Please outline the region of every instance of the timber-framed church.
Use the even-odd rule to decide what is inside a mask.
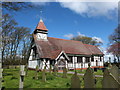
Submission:
[[[86,44],[84,44],[81,42],[80,41],[68,40],[58,38],[50,37],[47,36],[48,32],[48,30],[44,24],[43,20],[40,20],[38,24],[33,33],[33,39],[31,45],[30,53],[28,63],[28,68],[33,69],[35,69],[38,64],[40,70],[44,69],[45,65],[47,69],[49,69],[51,65],[53,69],[54,65],[58,66],[58,69],[61,70],[65,67],[68,69],[84,69],[88,67],[88,65],[89,63],[92,68],[97,67],[101,68],[103,67],[103,63],[104,59],[103,57],[104,55],[97,46],[90,45]]]

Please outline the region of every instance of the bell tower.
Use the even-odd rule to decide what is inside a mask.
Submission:
[[[44,23],[42,19],[41,18],[34,32],[34,34],[36,34],[37,41],[38,40],[43,41],[47,41],[47,38],[48,30],[44,24]]]

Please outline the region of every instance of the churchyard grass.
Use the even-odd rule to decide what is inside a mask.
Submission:
[[[31,70],[30,71],[29,69],[28,74],[29,75],[25,76],[24,81],[24,88],[70,88],[71,80],[71,78],[72,74],[68,74],[67,77],[68,78],[57,77],[53,75],[51,75],[47,72],[46,80],[47,80],[46,82],[42,82],[42,78],[41,74],[42,75],[40,71],[38,74],[38,80],[33,79],[34,75],[35,75],[35,71]],[[19,68],[15,69],[4,69],[3,76],[4,78],[3,87],[8,88],[18,88],[19,86],[19,76],[20,78]],[[102,78],[100,77],[95,78],[97,79],[97,83],[96,86],[97,88],[101,88],[102,87],[101,82]],[[83,76],[79,76],[79,77],[81,81],[81,85],[82,89],[84,87]],[[60,76],[62,76],[62,73],[57,74]]]
[[[103,74],[102,70],[97,70],[97,72],[94,72],[94,75],[103,75]],[[76,70],[78,74],[79,73],[83,74],[87,71],[85,70],[81,70],[83,71],[79,70]],[[73,70],[69,72],[74,72],[74,70]]]

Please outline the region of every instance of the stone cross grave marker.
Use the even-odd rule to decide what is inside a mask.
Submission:
[[[65,66],[63,69],[63,76],[61,77],[66,78],[67,78],[67,70]]]
[[[105,69],[103,76],[102,85],[103,88],[119,88],[120,84],[110,72],[108,69]]]
[[[78,76],[77,77],[77,72],[75,70],[75,72],[71,78],[71,88],[80,88],[81,87],[80,82],[80,80]]]
[[[95,88],[95,78],[93,74],[93,70],[89,67],[88,67],[84,75],[84,88]]]
[[[25,67],[25,65],[20,65],[20,78],[19,85],[19,89],[23,89],[23,85],[25,73],[24,69]]]
[[[42,72],[42,81],[45,82],[46,82],[46,66],[45,66]]]

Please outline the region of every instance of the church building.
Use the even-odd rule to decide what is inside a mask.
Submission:
[[[70,70],[73,69],[86,69],[88,66],[89,63],[92,68],[98,67],[96,68],[101,68],[103,67],[103,63],[104,59],[103,57],[104,55],[97,46],[90,45],[86,44],[81,43],[83,42],[78,41],[62,39],[58,38],[50,37],[47,36],[48,32],[48,30],[44,24],[43,20],[40,20],[38,24],[33,33],[33,39],[31,43],[31,47],[29,57],[28,64],[28,68],[31,69],[35,69],[38,64],[40,70],[44,69],[45,65],[47,70],[48,68],[49,70],[50,66],[53,68],[55,64],[57,66],[59,70],[62,70],[64,66],[65,67]]]

